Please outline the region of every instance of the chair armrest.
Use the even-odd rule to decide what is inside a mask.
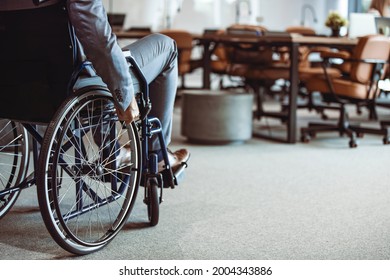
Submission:
[[[351,62],[359,62],[363,63],[380,64],[386,64],[390,62],[388,60],[374,59],[347,59],[344,61]]]
[[[133,71],[140,83],[140,86],[141,92],[135,94],[135,97],[137,101],[138,106],[140,110],[140,119],[143,120],[149,113],[151,109],[151,104],[149,96],[149,86],[145,76],[144,75],[141,69],[135,59],[131,54],[129,50],[123,49],[122,50],[122,51],[127,61],[130,65],[131,69],[130,71]]]
[[[346,62],[366,63],[375,64],[388,64],[389,62],[389,60],[375,59],[368,59],[370,58],[364,59],[346,58],[344,58],[343,61]],[[343,59],[340,57],[324,57],[324,61],[328,61],[331,59],[335,58],[339,58]]]
[[[131,67],[135,70],[135,72],[141,79],[141,80],[145,82],[145,86],[147,83],[143,73],[141,69],[129,50],[125,49],[122,49],[122,52],[130,66]]]
[[[326,58],[330,59],[333,58],[337,58],[345,60],[350,58],[351,56],[351,54],[349,52],[345,51],[333,51],[329,49],[327,51],[325,50],[320,51],[321,56],[322,58]]]

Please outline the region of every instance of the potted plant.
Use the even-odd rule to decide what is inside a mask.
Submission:
[[[325,25],[330,28],[331,28],[332,32],[332,36],[337,37],[339,36],[341,27],[346,26],[348,23],[347,19],[343,17],[336,11],[330,11],[327,18],[325,22]]]

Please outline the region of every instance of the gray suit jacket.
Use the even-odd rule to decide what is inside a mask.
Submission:
[[[128,65],[125,59],[108,22],[107,15],[101,0],[67,0],[70,21],[74,27],[77,36],[82,46],[87,59],[92,62],[98,74],[107,85],[109,89],[113,94],[117,107],[125,110],[129,105],[134,95],[134,91]],[[15,10],[37,8],[31,0],[0,0],[0,10]],[[40,7],[54,4],[60,2],[57,0],[51,0],[38,6]]]

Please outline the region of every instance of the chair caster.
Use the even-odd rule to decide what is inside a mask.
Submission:
[[[354,140],[350,140],[349,143],[349,147],[352,148],[356,148],[358,146],[356,141]]]
[[[384,137],[383,140],[383,144],[386,145],[390,144],[390,137]]]
[[[311,138],[308,134],[304,133],[306,134],[302,134],[301,137],[301,142],[304,143],[309,143],[311,139]]]
[[[159,208],[160,200],[158,192],[158,185],[157,180],[151,179],[149,179],[147,185],[146,185],[144,202],[147,206],[147,210],[148,218],[150,226],[155,226],[158,224],[159,220]]]

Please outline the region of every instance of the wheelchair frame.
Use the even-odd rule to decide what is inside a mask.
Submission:
[[[147,206],[148,219],[151,226],[157,225],[159,218],[159,205],[162,201],[163,188],[173,188],[178,184],[178,180],[187,165],[183,163],[174,175],[169,162],[165,141],[159,119],[148,117],[151,107],[148,83],[134,58],[125,56],[140,80],[142,91],[136,96],[141,115],[140,119],[127,125],[119,121],[113,103],[113,99],[106,86],[99,83],[82,87],[68,97],[59,108],[50,122],[42,138],[35,124],[10,120],[6,123],[12,127],[13,138],[4,146],[0,145],[0,155],[5,154],[13,157],[8,178],[0,173],[1,184],[5,187],[0,190],[0,220],[11,209],[23,189],[36,185],[39,205],[45,225],[52,237],[60,247],[72,253],[81,255],[94,252],[106,246],[119,232],[127,220],[134,205],[139,187],[144,186],[144,202]],[[161,173],[158,169],[158,154],[149,150],[149,142],[152,137],[158,137],[165,166]],[[121,167],[117,161],[120,149],[127,145],[131,147],[130,157],[132,161],[127,165]],[[80,77],[81,69],[88,67],[89,63],[85,63],[73,73],[68,90],[72,89],[75,83]],[[28,135],[32,136],[33,171],[28,175],[30,154]],[[96,143],[95,137],[100,135],[101,143]],[[120,143],[125,137],[124,144]],[[103,155],[107,151],[109,156]]]
[[[124,52],[127,60],[134,69],[142,85],[142,92],[138,96],[137,101],[140,111],[140,121],[136,122],[141,131],[142,157],[143,167],[141,185],[145,187],[145,196],[144,203],[147,204],[149,221],[152,226],[157,225],[159,218],[159,205],[163,200],[162,194],[164,188],[173,188],[178,185],[178,181],[187,166],[187,162],[182,162],[175,174],[173,172],[169,162],[167,148],[164,137],[162,133],[162,126],[160,120],[154,117],[149,118],[148,115],[151,108],[151,103],[149,97],[149,88],[146,79],[136,61],[132,56],[126,54],[126,49]],[[158,137],[164,163],[164,170],[160,172],[158,170],[158,155],[149,149],[149,139],[156,135]],[[158,188],[160,192],[158,195]]]
[[[139,186],[143,186],[145,190],[144,198],[144,202],[147,206],[148,218],[151,226],[157,225],[159,218],[159,205],[162,201],[163,188],[173,188],[178,184],[177,179],[181,174],[187,165],[183,163],[176,174],[173,173],[169,163],[167,151],[164,138],[161,128],[161,123],[158,118],[149,118],[148,116],[151,106],[149,97],[148,86],[143,86],[144,90],[137,98],[141,114],[141,119],[126,127],[127,128],[137,132],[136,140],[141,143],[135,144],[140,147],[141,154],[138,167],[134,167],[136,171],[140,173],[133,191],[133,196],[129,203],[127,212],[123,214],[123,219],[121,227],[129,215],[135,201]],[[46,132],[43,138],[39,133],[34,124],[26,123],[22,123],[23,129],[27,130],[33,139],[33,148],[32,148],[34,172],[27,176],[23,176],[16,185],[7,187],[0,192],[0,199],[13,194],[17,196],[21,190],[37,184],[40,209],[46,226],[56,242],[67,251],[76,254],[86,254],[100,249],[111,241],[111,238],[105,242],[97,242],[97,245],[90,241],[83,244],[75,244],[80,242],[73,242],[66,241],[72,233],[65,229],[59,229],[67,233],[59,236],[57,227],[60,219],[52,216],[50,206],[53,193],[56,188],[61,188],[61,183],[55,188],[50,186],[44,187],[46,181],[51,180],[47,178],[49,172],[48,163],[49,154],[55,152],[51,147],[47,147],[47,143],[55,142],[58,137],[54,133]],[[158,137],[162,149],[162,153],[165,166],[162,172],[158,172],[158,157],[156,153],[150,151],[149,146],[149,139],[155,135]],[[64,160],[58,154],[59,159],[59,167],[56,172],[67,172],[74,176],[74,174],[68,169],[82,169],[83,167],[70,167],[66,165],[61,169]],[[141,71],[132,56],[127,58],[140,77],[142,82],[146,82]],[[101,202],[97,195],[92,195],[93,199],[100,202],[92,203],[91,208],[100,207],[108,202]],[[80,213],[72,212],[72,216],[75,218],[85,210],[80,210]],[[22,152],[29,157],[29,149],[27,146],[27,151]],[[4,212],[2,216],[13,206],[11,205]],[[41,152],[39,152],[39,145],[43,146]],[[21,172],[26,175],[27,170],[21,170]],[[62,176],[58,176],[55,180],[61,180]],[[69,99],[77,99],[77,95]],[[63,215],[69,215],[68,211]],[[108,90],[106,89],[107,96],[108,98]],[[28,167],[28,162],[24,168]],[[61,226],[66,228],[66,224]],[[98,87],[97,90],[103,90]],[[24,138],[28,139],[25,134]],[[25,145],[29,145],[26,141]],[[56,211],[61,212],[57,208]],[[41,192],[45,189],[44,193]]]

